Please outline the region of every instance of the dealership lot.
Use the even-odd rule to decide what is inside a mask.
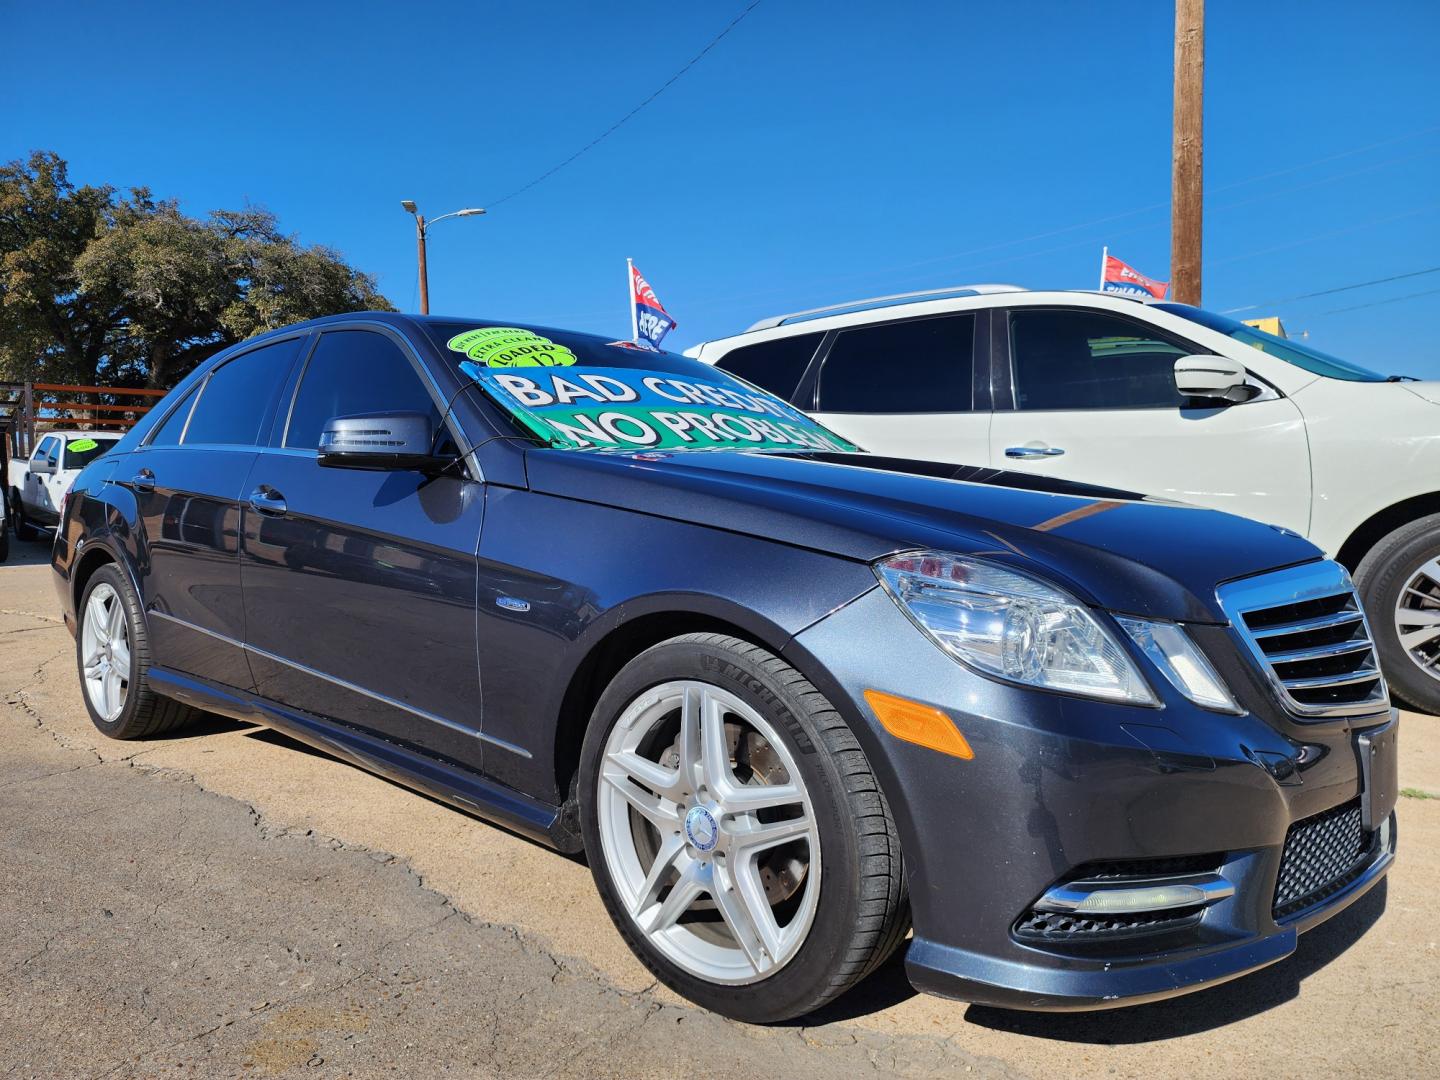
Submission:
[[[1440,799],[1401,799],[1401,856],[1386,887],[1303,939],[1297,956],[1257,975],[1189,997],[1117,1013],[1055,1016],[1006,1013],[912,994],[897,963],[802,1027],[748,1028],[695,1010],[656,985],[613,931],[583,865],[264,731],[218,719],[179,738],[126,744],[103,741],[88,722],[75,678],[72,641],[58,619],[43,544],[20,543],[0,575],[0,926],[0,1076],[151,1075],[184,1067],[222,1075],[368,1075],[416,1072],[521,1076],[678,1075],[723,1069],[732,1075],[1046,1075],[1193,1076],[1201,1068],[1213,1073],[1424,1075],[1439,1069],[1440,1015],[1433,1002],[1440,951],[1427,897],[1440,877]],[[1440,720],[1410,715],[1402,737],[1401,786],[1440,795]]]

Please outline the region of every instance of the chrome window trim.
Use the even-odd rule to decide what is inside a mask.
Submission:
[[[1216,589],[1216,597],[1234,632],[1285,710],[1300,719],[1312,721],[1378,713],[1389,708],[1388,690],[1368,622],[1350,576],[1343,566],[1330,560],[1321,560],[1226,583]],[[1342,595],[1350,597],[1356,618],[1347,617],[1338,623],[1359,622],[1371,651],[1376,688],[1366,700],[1328,705],[1305,704],[1295,699],[1273,664],[1275,657],[1264,652],[1259,640],[1337,624],[1335,616],[1325,616],[1252,632],[1243,617],[1248,613]],[[1367,681],[1372,676],[1356,677],[1354,672],[1335,676],[1304,680],[1307,688]],[[1302,680],[1292,678],[1291,683],[1300,684]]]

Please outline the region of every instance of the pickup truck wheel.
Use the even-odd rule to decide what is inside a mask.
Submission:
[[[1364,557],[1356,571],[1357,584],[1393,699],[1412,708],[1440,716],[1440,515],[1431,515],[1404,526],[1385,537]]]
[[[656,645],[632,661],[612,680],[595,709],[582,754],[579,794],[586,851],[598,889],[615,925],[635,953],[660,980],[698,1005],[746,1022],[773,1023],[811,1012],[864,978],[895,950],[909,926],[899,843],[891,814],[863,752],[847,725],[821,693],[785,662],[748,642],[717,634],[690,634]]]
[[[146,674],[151,664],[148,638],[140,603],[124,574],[113,563],[99,568],[88,582],[79,609],[79,625],[76,637],[77,661],[85,704],[95,726],[108,737],[125,740],[149,737],[173,729],[200,715],[197,710],[154,693],[146,684]]]
[[[10,540],[9,533],[3,527],[3,521],[0,521],[0,563],[4,562],[8,559],[10,550]]]
[[[26,516],[22,500],[18,491],[13,491],[11,502],[15,534],[18,540],[29,542],[41,539],[42,535],[38,529],[29,522]]]

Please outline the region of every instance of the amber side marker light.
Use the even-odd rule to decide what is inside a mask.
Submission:
[[[966,760],[974,759],[974,751],[948,715],[938,708],[886,693],[868,689],[864,691],[865,699],[887,732],[896,738]]]

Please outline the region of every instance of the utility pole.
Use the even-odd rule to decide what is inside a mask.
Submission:
[[[1204,0],[1176,0],[1172,163],[1172,226],[1171,259],[1172,297],[1176,302],[1199,305],[1202,291],[1203,140],[1204,24]]]
[[[426,248],[428,228],[439,222],[448,218],[484,215],[486,211],[480,208],[468,208],[441,215],[428,222],[418,211],[415,201],[406,199],[401,201],[402,208],[415,217],[417,241],[418,287],[420,314],[429,314],[427,252]]]

